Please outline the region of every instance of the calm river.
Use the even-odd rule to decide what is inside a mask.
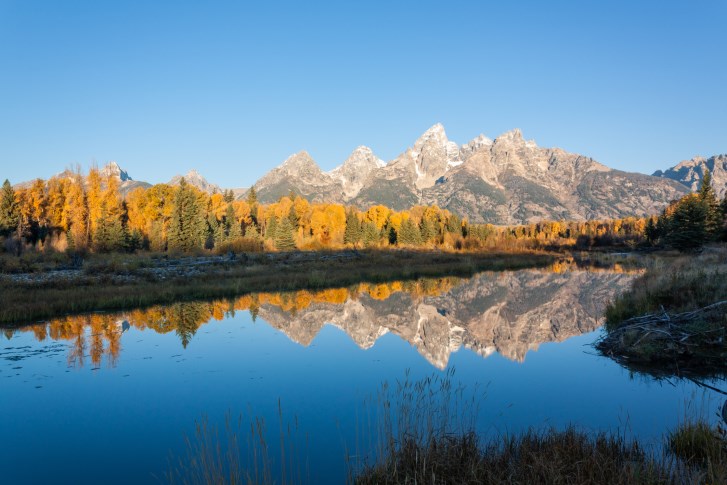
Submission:
[[[599,335],[602,311],[611,297],[627,288],[636,275],[618,271],[586,271],[570,268],[483,273],[469,279],[447,278],[282,294],[257,294],[211,303],[184,303],[120,313],[68,317],[14,330],[2,330],[0,345],[0,397],[4,416],[0,423],[0,483],[164,483],[169,470],[186,466],[192,457],[185,440],[195,441],[195,423],[205,422],[223,432],[225,416],[244,416],[240,441],[241,454],[248,456],[249,419],[265,423],[270,455],[279,460],[281,423],[286,444],[287,479],[299,477],[310,483],[345,483],[349,462],[367,454],[373,427],[366,419],[366,402],[373,402],[383,383],[450,375],[455,383],[479,394],[476,426],[483,435],[574,424],[589,430],[620,430],[651,443],[659,443],[665,430],[690,413],[701,412],[711,416],[721,403],[719,395],[688,381],[656,381],[628,372],[610,360],[596,355],[590,345]]]

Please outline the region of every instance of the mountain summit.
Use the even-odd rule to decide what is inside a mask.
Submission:
[[[195,187],[200,190],[209,194],[222,192],[222,189],[217,185],[209,182],[196,170],[192,169],[183,175],[176,175],[169,181],[169,185],[178,185],[183,177],[185,182],[190,185]]]
[[[379,160],[368,147],[358,147],[342,165],[327,173],[322,171],[307,152],[299,152],[263,177],[254,185],[262,202],[271,202],[292,191],[317,202],[333,202],[351,204],[364,208],[376,204],[383,204],[400,211],[417,204],[436,204],[472,221],[499,224],[525,224],[547,219],[556,220],[563,219],[580,220],[649,215],[658,213],[671,201],[688,192],[688,188],[678,182],[659,177],[613,170],[586,156],[570,153],[558,148],[541,148],[534,141],[525,139],[520,129],[509,131],[492,140],[482,134],[462,146],[448,139],[444,127],[437,123],[422,134],[413,145],[387,164]]]

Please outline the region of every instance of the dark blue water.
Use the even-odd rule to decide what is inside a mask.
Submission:
[[[4,414],[0,422],[0,483],[162,483],[171,457],[186,459],[185,436],[194,436],[194,424],[206,415],[213,426],[222,423],[227,413],[264,418],[272,432],[274,449],[280,422],[298,424],[293,437],[303,476],[312,483],[342,483],[346,477],[346,454],[368,440],[360,436],[373,429],[362,416],[363,403],[376,394],[384,381],[402,380],[408,369],[413,380],[455,369],[454,380],[470,388],[486,388],[486,397],[479,402],[478,427],[483,434],[514,432],[532,427],[565,426],[572,422],[590,430],[619,430],[657,444],[666,429],[700,408],[709,415],[718,404],[718,397],[687,381],[659,382],[632,375],[610,360],[594,355],[590,345],[599,334],[598,319],[604,300],[626,287],[633,276],[607,273],[525,271],[512,273],[480,275],[468,281],[438,281],[426,290],[394,287],[345,292],[345,303],[331,302],[339,297],[302,295],[264,298],[251,311],[219,315],[226,303],[217,303],[217,310],[181,306],[141,318],[139,314],[95,315],[92,321],[53,322],[7,333],[0,343],[0,400]],[[184,331],[169,315],[190,315],[203,320],[186,324]],[[207,318],[206,310],[222,320]]]

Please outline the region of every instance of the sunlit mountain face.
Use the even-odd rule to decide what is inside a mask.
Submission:
[[[330,325],[346,333],[361,350],[371,349],[384,334],[392,334],[409,343],[434,367],[444,370],[452,354],[465,347],[484,357],[497,353],[513,361],[523,362],[528,352],[547,342],[557,342],[595,330],[600,325],[605,303],[627,288],[638,272],[625,270],[617,265],[608,269],[578,268],[573,262],[563,261],[548,268],[508,272],[486,272],[469,279],[452,278],[424,279],[376,284],[363,283],[350,287],[313,291],[307,290],[284,293],[254,293],[237,298],[207,302],[186,302],[116,313],[97,313],[63,317],[13,330],[3,330],[8,340],[16,333],[32,333],[37,341],[65,342],[67,345],[45,347],[48,352],[65,352],[70,365],[78,367],[107,365],[113,366],[124,357],[124,347],[134,343],[126,337],[130,330],[151,331],[178,339],[180,351],[194,344],[194,335],[205,325],[226,320],[241,311],[249,311],[255,321],[278,330],[300,345],[310,347],[324,326]],[[23,350],[7,350],[4,357],[23,359]]]

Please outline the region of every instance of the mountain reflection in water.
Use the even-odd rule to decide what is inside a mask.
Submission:
[[[89,361],[96,368],[105,360],[112,367],[121,359],[123,334],[130,327],[165,334],[176,334],[186,349],[200,327],[214,320],[220,321],[237,311],[247,311],[283,332],[292,340],[304,346],[309,346],[325,324],[341,328],[362,349],[370,348],[383,335],[390,332],[408,342],[435,367],[444,370],[452,353],[464,346],[484,357],[496,352],[512,360],[523,361],[527,352],[546,342],[556,342],[594,330],[599,326],[605,305],[619,292],[624,291],[638,273],[616,266],[605,270],[579,269],[572,263],[562,262],[545,269],[522,270],[515,272],[484,272],[469,279],[451,278],[425,279],[377,284],[362,283],[351,287],[316,291],[305,290],[285,293],[254,293],[237,298],[207,302],[186,302],[110,314],[99,313],[64,317],[14,330],[3,330],[8,340],[17,332],[32,332],[38,341],[69,341],[68,364],[82,367]]]

